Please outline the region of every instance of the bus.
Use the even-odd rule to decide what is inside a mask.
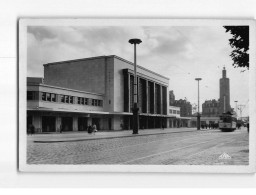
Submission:
[[[233,118],[232,113],[228,112],[227,113],[223,113],[220,117],[219,125],[219,129],[224,132],[230,132],[236,130],[237,122],[236,116],[235,118],[234,116]]]

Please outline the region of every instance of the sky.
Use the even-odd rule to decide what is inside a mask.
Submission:
[[[138,38],[142,40],[141,44],[137,46],[137,64],[169,78],[169,90],[173,90],[176,99],[182,99],[186,98],[192,105],[197,104],[198,98],[198,86],[195,78],[203,78],[200,82],[200,106],[206,100],[219,99],[219,80],[222,76],[222,70],[225,65],[227,72],[227,76],[230,80],[230,103],[232,108],[237,109],[234,101],[238,101],[237,105],[245,105],[241,116],[248,116],[249,96],[249,71],[242,72],[243,69],[233,67],[230,55],[232,49],[229,44],[230,34],[225,32],[225,29],[221,26],[135,26],[133,27],[123,26],[41,26],[29,26],[27,32],[27,56],[28,70],[27,75],[31,77],[43,77],[43,64],[60,61],[107,55],[116,55],[129,61],[133,62],[134,49],[132,45],[127,42],[132,38]]]

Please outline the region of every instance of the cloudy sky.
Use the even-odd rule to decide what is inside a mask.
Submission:
[[[221,26],[203,27],[196,26],[182,27],[170,26],[172,27],[147,27],[138,26],[132,27],[120,26],[110,27],[68,26],[63,27],[43,26],[29,26],[27,35],[28,41],[27,59],[28,61],[28,76],[35,77],[43,77],[43,64],[52,62],[90,57],[106,55],[116,55],[129,61],[133,62],[133,47],[127,41],[132,38],[140,38],[142,42],[137,49],[137,60],[139,65],[170,78],[169,89],[174,91],[177,100],[186,98],[193,104],[197,104],[197,86],[196,77],[201,77],[200,86],[200,104],[207,100],[219,98],[219,80],[221,76],[224,64],[227,71],[227,76],[230,80],[231,106],[235,109],[235,99],[239,104],[247,105],[243,112],[243,116],[248,115],[248,111],[249,89],[248,85],[249,81],[249,71],[241,72],[242,69],[233,68],[230,57],[231,49],[228,40],[231,36],[229,33],[225,33],[225,29]]]

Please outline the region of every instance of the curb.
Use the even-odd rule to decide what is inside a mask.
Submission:
[[[170,134],[175,133],[192,132],[196,130],[191,130],[189,131],[184,131],[170,132],[156,133],[144,134],[128,135],[114,136],[108,137],[104,137],[84,139],[67,140],[62,140],[46,141],[32,141],[35,143],[53,143],[66,142],[70,142],[87,141],[95,140],[110,139],[115,139],[127,137],[144,136],[153,135]]]

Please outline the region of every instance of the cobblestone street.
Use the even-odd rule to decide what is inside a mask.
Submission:
[[[162,130],[149,130],[142,132],[138,135],[131,135],[131,131],[127,132],[99,132],[95,135],[88,135],[85,133],[38,135],[28,136],[27,149],[27,163],[30,164],[127,164],[160,165],[248,165],[249,157],[249,147],[248,134],[245,128],[234,132],[228,132],[224,133],[219,130],[207,130],[197,131],[194,129],[184,129],[179,129],[179,132],[170,129]],[[219,158],[224,152],[231,158]]]

